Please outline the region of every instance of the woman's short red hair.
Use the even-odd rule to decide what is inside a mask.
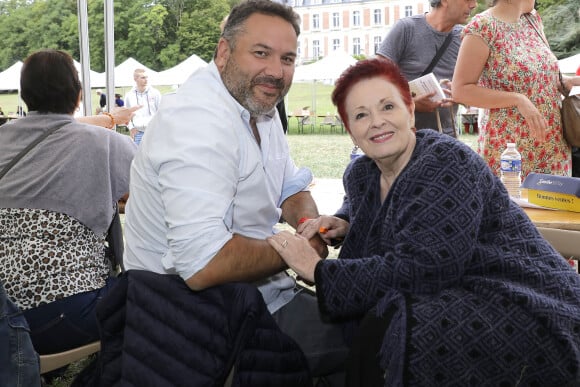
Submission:
[[[345,108],[345,100],[352,87],[359,82],[366,79],[378,77],[383,78],[394,85],[399,91],[403,101],[411,112],[413,101],[407,80],[401,72],[396,63],[389,59],[380,56],[370,59],[360,60],[354,65],[346,69],[337,80],[335,84],[335,88],[331,96],[333,104],[337,107],[338,112],[347,130],[349,130],[347,115]]]

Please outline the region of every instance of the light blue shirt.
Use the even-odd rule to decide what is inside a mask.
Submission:
[[[272,234],[281,214],[280,204],[290,196],[307,188],[313,178],[309,169],[297,168],[290,156],[288,147],[276,109],[257,119],[257,126],[261,139],[261,147],[256,143],[249,121],[251,115],[227,91],[213,62],[196,72],[173,94],[164,96],[160,109],[150,123],[131,168],[130,185],[130,199],[126,206],[125,237],[126,241],[124,263],[126,269],[148,270],[159,273],[176,273],[186,280],[203,268],[232,237],[234,233],[263,240]],[[283,272],[257,283],[272,313],[291,299],[295,282]]]

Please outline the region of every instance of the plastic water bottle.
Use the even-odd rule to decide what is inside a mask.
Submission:
[[[520,198],[521,194],[521,154],[517,151],[515,143],[508,143],[506,149],[501,155],[501,180],[506,188],[510,196],[514,198]]]
[[[364,155],[364,153],[356,144],[352,149],[351,153],[350,154],[350,160],[352,160],[359,156]]]

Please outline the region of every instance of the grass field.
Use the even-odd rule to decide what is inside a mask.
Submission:
[[[319,114],[334,113],[336,110],[330,100],[330,95],[334,86],[317,83],[294,83],[285,99],[286,107],[288,113],[301,109],[308,106],[310,110]],[[18,93],[12,92],[10,93],[0,93],[0,106],[6,115],[15,112],[19,103]],[[98,106],[98,98],[96,94],[96,89],[93,89],[91,94],[92,98],[91,103],[93,110]],[[171,92],[173,90],[171,86],[155,86],[164,94]],[[124,88],[116,88],[115,93],[119,93],[123,96],[132,88],[126,87]],[[26,106],[21,100],[19,104]]]
[[[24,107],[26,111],[28,110],[24,102],[20,100],[17,92],[13,92],[9,93],[0,92],[0,106],[6,115],[16,112],[17,107],[20,103]],[[93,111],[95,110],[98,105],[99,101],[96,92],[96,88],[92,90],[91,97],[91,103]],[[124,97],[127,92],[131,90],[130,86],[123,88],[116,88],[115,93],[119,93]],[[174,90],[169,86],[165,86],[157,87],[163,95]]]
[[[336,113],[336,108],[331,101],[331,94],[334,87],[333,85],[324,84],[318,82],[314,83],[294,83],[290,89],[285,99],[287,113],[291,113],[295,111],[300,110],[304,107],[309,107],[309,110],[317,114],[322,115],[329,113],[333,114]]]

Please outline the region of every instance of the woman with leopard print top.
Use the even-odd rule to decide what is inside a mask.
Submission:
[[[35,139],[55,127],[59,128],[38,144],[13,166],[2,179],[0,190],[0,278],[5,285],[8,296],[23,312],[29,323],[34,347],[40,355],[70,349],[99,339],[95,313],[96,304],[116,280],[110,277],[110,265],[105,256],[105,238],[119,199],[128,192],[129,170],[136,148],[130,138],[107,129],[79,122],[73,117],[81,98],[81,84],[72,58],[66,53],[56,50],[41,50],[29,56],[23,66],[21,76],[21,95],[29,110],[29,115],[2,126],[0,133],[0,170]]]

